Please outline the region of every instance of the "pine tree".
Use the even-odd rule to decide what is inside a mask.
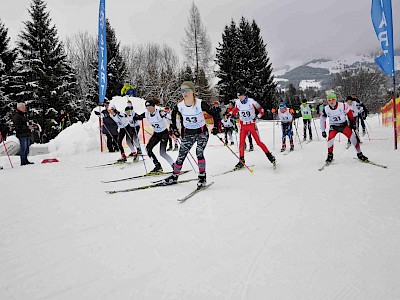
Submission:
[[[116,37],[115,30],[111,26],[108,19],[106,21],[106,30],[107,52],[107,69],[108,77],[107,94],[106,92],[107,97],[111,99],[113,96],[120,95],[120,92],[127,74],[126,65],[124,61],[120,52],[120,44]]]
[[[260,30],[255,21],[251,24],[242,16],[238,26],[232,21],[229,27],[226,25],[222,38],[222,42],[217,50],[217,58],[216,62],[220,68],[216,75],[221,79],[218,84],[220,91],[220,95],[224,97],[225,101],[236,97],[236,89],[240,86],[247,88],[249,95],[259,102],[265,108],[270,109],[275,98],[275,93],[276,85],[272,73],[272,67],[267,54],[265,45],[260,35]]]
[[[73,99],[76,82],[75,75],[69,66],[64,50],[63,45],[58,39],[57,32],[55,25],[51,26],[51,19],[46,11],[46,3],[42,0],[32,0],[29,11],[32,20],[24,22],[25,29],[19,36],[18,46],[19,56],[16,71],[14,77],[14,93],[15,99],[19,101],[23,100],[28,103],[28,108],[30,112],[30,116],[33,120],[41,125],[43,131],[44,141],[51,139],[58,133],[56,115],[62,109],[69,111]]]
[[[9,46],[10,39],[8,36],[8,29],[0,22],[0,117],[5,119],[6,122],[10,120],[15,108],[12,101],[9,97],[10,89],[9,85],[10,81],[10,75],[14,65],[16,57],[16,53],[15,49],[10,49]]]
[[[249,89],[260,104],[262,106],[267,109],[271,109],[276,96],[276,84],[274,81],[274,77],[272,74],[272,67],[267,54],[266,47],[261,36],[259,27],[253,19],[251,26],[251,52],[254,59],[250,59],[248,64],[251,81],[249,83]]]
[[[219,43],[219,48],[217,48],[216,60],[216,64],[219,65],[219,69],[216,73],[218,78],[220,79],[218,83],[219,90],[219,94],[224,100],[226,102],[232,99],[236,98],[236,88],[235,76],[238,70],[237,65],[237,50],[238,36],[236,24],[232,19],[230,26],[226,26],[222,35],[222,43]]]

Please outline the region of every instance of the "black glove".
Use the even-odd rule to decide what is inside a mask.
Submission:
[[[96,111],[93,112],[98,116],[100,116],[100,112]]]
[[[322,132],[322,137],[325,138],[327,137],[327,135],[325,131]]]
[[[180,137],[180,134],[178,129],[173,129],[172,131],[175,137],[178,138]]]
[[[213,127],[211,132],[212,132],[213,135],[217,135],[218,131],[219,130],[215,127]]]

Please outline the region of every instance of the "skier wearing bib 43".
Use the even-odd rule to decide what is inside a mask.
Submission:
[[[333,154],[334,140],[337,133],[341,133],[345,135],[350,140],[352,145],[356,148],[358,158],[363,161],[367,161],[369,159],[365,157],[361,151],[359,142],[354,131],[356,127],[355,119],[351,110],[346,103],[342,103],[337,101],[337,97],[335,93],[332,92],[327,94],[328,105],[324,107],[322,115],[320,119],[320,124],[323,138],[327,137],[326,131],[325,133],[326,128],[325,121],[328,117],[330,126],[328,140],[327,144],[328,146],[328,155],[326,161],[328,163],[332,162],[333,158]],[[350,125],[346,122],[346,117],[348,118]]]
[[[245,139],[249,131],[254,138],[257,144],[263,151],[266,155],[272,164],[276,165],[275,164],[276,159],[271,153],[266,146],[260,139],[257,127],[255,122],[257,118],[261,118],[264,113],[264,109],[253,99],[248,97],[246,89],[243,87],[238,87],[237,94],[238,98],[235,102],[235,108],[231,111],[232,115],[236,115],[238,113],[239,115],[241,127],[240,133],[239,150],[240,159],[238,163],[234,168],[243,168],[244,166],[242,162],[245,162],[244,157]],[[256,115],[256,109],[259,111],[258,115]]]
[[[163,184],[168,185],[177,183],[178,176],[181,171],[182,166],[185,159],[195,142],[197,142],[196,153],[198,160],[199,173],[197,186],[200,188],[206,185],[206,161],[203,154],[209,138],[209,134],[205,119],[203,112],[204,110],[213,117],[213,113],[208,104],[195,96],[195,87],[193,82],[189,81],[184,81],[181,85],[181,91],[183,98],[172,110],[172,120],[171,127],[175,136],[179,138],[182,134],[182,138],[178,156],[174,166],[173,174],[164,180]],[[180,133],[176,125],[176,118],[177,114],[180,114],[182,129]],[[217,124],[215,124],[211,132],[215,135],[218,133]]]

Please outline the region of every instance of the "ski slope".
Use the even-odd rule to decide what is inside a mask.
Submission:
[[[85,168],[119,159],[119,153],[100,153],[97,121],[94,117],[86,124],[76,124],[62,132],[49,146],[50,154],[29,157],[36,164],[19,167],[19,157],[12,157],[14,168],[10,167],[7,157],[0,157],[0,165],[5,167],[0,172],[0,299],[69,299],[345,299],[400,299],[399,275],[400,271],[400,208],[398,184],[400,169],[399,152],[393,150],[393,129],[381,127],[376,116],[368,117],[369,136],[363,137],[362,151],[370,160],[390,166],[385,169],[358,162],[353,147],[346,150],[344,136],[336,137],[334,162],[322,171],[318,171],[326,157],[326,142],[318,140],[313,126],[315,142],[300,145],[296,137],[295,151],[287,155],[280,154],[280,127],[270,122],[257,123],[262,139],[277,158],[277,167],[275,171],[259,147],[253,152],[246,152],[246,163],[255,165],[253,173],[243,170],[216,177],[211,175],[230,170],[238,161],[212,134],[206,151],[208,181],[215,184],[183,203],[176,202],[195,188],[196,182],[125,193],[107,195],[105,190],[126,188],[149,184],[154,177],[106,184],[101,180],[110,180],[143,174],[154,166],[149,159],[137,164],[89,169]],[[40,164],[44,158],[57,158],[60,163]],[[195,178],[197,174],[193,170],[179,179]],[[167,163],[160,158],[164,170],[169,171]],[[186,160],[183,169],[192,169]],[[175,160],[178,152],[169,152]],[[317,119],[318,136],[322,139]]]

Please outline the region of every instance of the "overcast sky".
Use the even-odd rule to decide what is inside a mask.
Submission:
[[[283,65],[314,58],[329,57],[336,57],[346,54],[353,54],[378,48],[379,44],[375,35],[370,16],[371,0],[249,0],[245,1],[233,0],[198,0],[194,2],[199,9],[203,24],[205,25],[214,47],[218,46],[225,25],[229,24],[232,18],[237,22],[243,16],[249,20],[255,19],[261,30],[273,67],[277,68]],[[169,44],[181,56],[180,42],[184,36],[184,29],[187,25],[191,0],[149,0],[143,1],[121,0],[106,0],[106,15],[122,44],[143,43],[150,41]],[[97,21],[99,0],[47,0],[47,7],[53,22],[57,28],[61,39],[82,31],[97,34]],[[14,41],[24,27],[22,22],[29,19],[27,10],[32,0],[1,0],[0,11],[0,19],[9,30],[9,34]],[[400,48],[400,31],[395,29],[400,27],[400,4],[393,0],[393,11],[395,48]]]

